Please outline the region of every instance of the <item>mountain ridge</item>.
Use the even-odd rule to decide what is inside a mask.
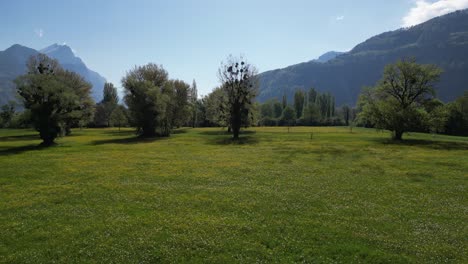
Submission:
[[[355,105],[362,87],[374,85],[381,78],[385,65],[395,62],[400,59],[411,57],[415,57],[418,63],[429,63],[436,64],[444,70],[439,83],[436,88],[438,97],[445,101],[451,101],[462,94],[466,89],[463,85],[468,83],[468,23],[468,10],[462,10],[435,18],[421,24],[408,28],[403,28],[392,31],[385,32],[370,38],[357,45],[351,50],[324,63],[312,61],[295,64],[287,67],[264,72],[259,74],[260,86],[258,101],[262,102],[271,98],[276,98],[280,99],[283,95],[287,95],[288,100],[292,100],[294,91],[298,89],[308,89],[313,87],[322,92],[330,92],[334,94],[338,105],[348,104]]]
[[[102,91],[106,79],[96,72],[89,69],[86,65],[73,51],[68,45],[53,44],[40,50],[36,50],[19,44],[15,44],[0,52],[0,106],[6,103],[10,100],[16,100],[15,90],[16,88],[13,80],[20,75],[26,73],[26,64],[29,57],[41,53],[45,54],[52,58],[57,59],[63,68],[77,73],[93,85],[92,92],[92,96],[96,102],[102,100]]]

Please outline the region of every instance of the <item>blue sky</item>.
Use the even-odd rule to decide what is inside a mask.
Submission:
[[[125,72],[135,66],[152,62],[163,65],[172,78],[182,79],[189,83],[196,79],[200,94],[208,94],[218,83],[216,73],[221,61],[229,55],[243,55],[262,72],[313,59],[330,50],[346,51],[371,36],[438,15],[440,9],[446,10],[449,4],[453,10],[468,4],[466,0],[417,1],[413,0],[330,0],[326,1],[302,0],[263,1],[247,0],[226,1],[216,0],[174,0],[170,1],[142,0],[127,1],[83,0],[57,1],[42,0],[38,1],[7,0],[0,2],[0,51],[16,43],[37,49],[43,48],[54,43],[65,43],[74,49],[90,68],[98,72],[119,87]]]

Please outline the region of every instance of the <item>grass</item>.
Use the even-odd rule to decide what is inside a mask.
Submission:
[[[73,136],[59,139],[58,145],[50,148],[37,148],[40,141],[34,131],[20,130],[0,130],[0,263],[156,263],[202,262],[207,263],[254,262],[375,263],[468,263],[468,138],[417,134],[405,135],[408,140],[397,143],[388,140],[388,133],[367,129],[329,128],[294,127],[289,134],[286,128],[253,128],[237,142],[233,142],[219,128],[179,130],[168,139],[137,139],[131,130],[103,129],[75,130]]]

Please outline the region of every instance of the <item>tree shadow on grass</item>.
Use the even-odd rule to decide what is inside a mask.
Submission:
[[[116,131],[108,131],[104,132],[104,134],[114,136],[131,136],[136,134],[136,132],[131,130],[124,130],[118,131],[118,130]]]
[[[468,143],[448,141],[422,140],[416,139],[400,140],[400,141],[388,139],[384,139],[378,138],[373,140],[377,142],[385,145],[406,146],[411,146],[437,150],[468,150]]]
[[[24,141],[35,140],[39,140],[40,138],[38,134],[32,134],[30,135],[24,135],[6,136],[0,137],[0,142],[13,141]]]
[[[201,135],[207,135],[211,136],[218,135],[232,135],[232,133],[231,132],[227,132],[227,130],[216,130],[212,131],[202,131],[198,133]],[[241,130],[240,135],[246,135],[255,134],[256,132],[257,131],[249,130],[245,130],[247,131],[242,131]]]
[[[172,132],[172,134],[183,134],[188,132],[189,128],[177,128],[179,129],[174,129]]]
[[[23,153],[29,151],[41,150],[52,147],[54,146],[34,145],[25,145],[27,146],[22,146],[6,148],[0,148],[0,156],[5,156],[18,154]]]
[[[211,137],[207,138],[207,143],[211,145],[254,145],[259,143],[259,141],[257,137],[249,136],[241,136],[237,139],[233,139],[232,137],[225,136],[227,137]]]
[[[130,137],[128,138],[109,139],[103,140],[99,140],[93,141],[92,140],[91,145],[96,145],[115,144],[135,144],[146,143],[150,143],[161,140],[169,139],[169,137]]]

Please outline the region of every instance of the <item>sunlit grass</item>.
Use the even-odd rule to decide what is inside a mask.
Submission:
[[[404,136],[408,141],[393,143],[386,132],[360,128],[294,127],[275,128],[250,128],[238,142],[234,142],[219,128],[181,129],[169,138],[139,140],[130,129],[102,129],[74,130],[73,136],[59,139],[57,146],[45,149],[36,147],[41,142],[34,131],[18,130],[0,130],[0,262],[14,263],[85,262],[105,263],[204,262],[220,263],[229,262],[386,262],[390,263],[467,262],[468,234],[467,221],[468,138],[413,133]]]

